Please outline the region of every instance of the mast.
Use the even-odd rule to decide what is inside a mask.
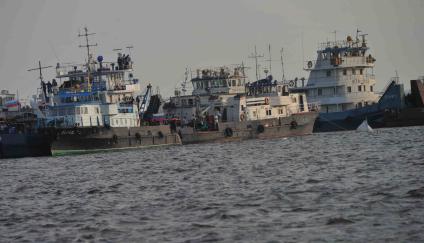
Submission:
[[[255,59],[256,79],[257,80],[259,80],[258,71],[258,58],[263,57],[265,56],[263,55],[258,55],[257,53],[256,44],[254,48],[254,53],[253,53],[248,57],[251,58]]]
[[[90,76],[91,69],[90,64],[91,58],[90,51],[90,47],[92,47],[97,46],[97,42],[96,44],[90,44],[89,41],[88,36],[93,35],[95,35],[95,33],[88,33],[88,31],[87,27],[84,27],[84,34],[79,34],[78,37],[85,37],[86,43],[86,45],[79,45],[80,48],[87,48],[87,87],[89,91],[91,91]]]
[[[42,67],[41,62],[41,61],[38,62],[39,66],[36,68],[29,69],[26,71],[34,71],[38,70],[39,72],[39,78],[41,82],[43,82],[42,69],[46,69],[51,67],[53,66],[48,66]]]
[[[337,41],[337,32],[339,31],[335,30],[332,32],[334,35],[335,45]]]
[[[282,81],[286,80],[285,79],[284,65],[283,56],[283,48],[281,48],[280,53],[281,60],[282,70]]]
[[[182,87],[182,93],[184,97],[185,95],[187,90],[186,87],[188,79],[189,71],[187,66],[184,74],[184,80],[181,85]]]
[[[131,49],[135,48],[131,45],[126,47],[128,49],[128,53],[131,57]]]
[[[269,61],[268,59],[269,63],[269,72],[271,76],[272,74],[272,63],[271,50],[271,46],[269,43],[268,47],[269,55]]]
[[[28,69],[27,71],[34,71],[38,70],[39,72],[39,76],[41,88],[41,89],[44,93],[43,86],[45,85],[43,80],[42,69],[45,69],[53,67],[51,66],[44,66],[44,68],[41,64],[41,61],[39,60],[38,64],[39,64],[37,68]],[[47,99],[47,95],[45,92],[43,96],[46,102]]]

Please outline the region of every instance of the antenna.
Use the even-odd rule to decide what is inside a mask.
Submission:
[[[332,32],[330,32],[334,34],[334,35],[335,45],[337,41],[337,32],[339,31],[335,30]]]
[[[356,33],[356,44],[358,48],[359,38],[359,33],[363,32],[357,28]]]
[[[257,52],[256,46],[255,44],[254,50],[255,52],[250,55],[249,58],[253,58],[255,59],[256,75],[256,80],[259,80],[258,73],[258,58],[263,57],[264,57],[263,53],[262,55],[258,55]]]
[[[285,76],[284,67],[283,54],[283,50],[284,52],[283,48],[281,48],[280,53],[281,58],[282,72],[282,81],[285,81]]]
[[[41,61],[38,62],[39,66],[36,68],[29,69],[26,71],[34,71],[38,70],[39,72],[39,78],[41,82],[43,82],[42,69],[52,68],[51,67],[53,66],[48,66],[42,67],[41,62]]]
[[[302,66],[306,65],[305,64],[304,49],[304,39],[303,32],[301,32],[301,41],[302,55]]]
[[[268,45],[269,59],[265,61],[269,61],[269,72],[271,76],[272,72],[272,63],[271,50],[271,46],[270,44]]]
[[[84,27],[84,34],[79,34],[78,37],[85,37],[86,41],[86,45],[79,45],[80,48],[87,48],[87,61],[89,65],[90,59],[90,47],[92,47],[97,46],[97,42],[96,44],[90,44],[89,41],[88,36],[97,34],[95,33],[88,33],[88,31],[87,27]],[[88,68],[90,68],[89,66],[88,64]]]
[[[365,43],[366,45],[366,41],[365,36],[369,35],[367,34],[362,34],[358,35],[362,38],[362,43],[364,44]]]
[[[135,48],[131,45],[126,47],[128,50],[129,55],[131,56],[131,49]]]
[[[184,96],[185,95],[187,90],[186,87],[187,82],[188,78],[189,71],[187,67],[186,70],[184,74],[185,77],[183,83],[181,84],[182,88],[182,92]]]
[[[90,77],[91,68],[90,67],[90,47],[92,47],[97,46],[97,42],[96,44],[90,44],[89,41],[88,36],[93,35],[95,35],[95,33],[88,33],[88,31],[87,27],[84,27],[85,34],[79,34],[78,37],[85,37],[86,41],[86,45],[79,45],[80,48],[86,47],[87,49],[87,82],[88,90],[91,90]]]
[[[395,79],[396,84],[400,83],[399,82],[399,77],[398,72],[399,71],[395,70],[395,76],[396,74]]]

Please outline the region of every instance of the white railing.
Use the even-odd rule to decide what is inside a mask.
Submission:
[[[315,60],[307,61],[304,64],[304,69],[306,70],[321,69],[333,69],[336,67],[356,67],[360,66],[373,67],[375,63],[371,62],[368,62],[366,56],[360,56],[358,57],[341,57],[341,64],[336,66],[332,65],[330,59]]]

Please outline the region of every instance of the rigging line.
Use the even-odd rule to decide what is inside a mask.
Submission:
[[[61,62],[60,59],[59,59],[57,54],[54,48],[54,47],[50,41],[48,41],[48,43],[54,55],[58,62],[59,64]]]

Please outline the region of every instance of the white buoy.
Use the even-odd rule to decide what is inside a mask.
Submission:
[[[367,119],[366,119],[358,126],[357,131],[370,132],[374,131],[373,130],[368,124]]]

